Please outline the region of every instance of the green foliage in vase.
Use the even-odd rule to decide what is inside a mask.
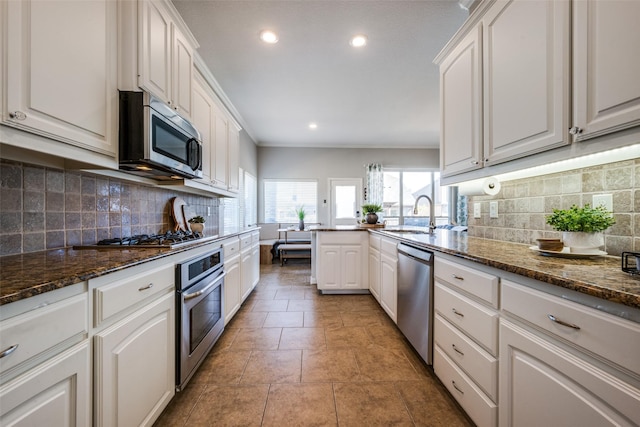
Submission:
[[[304,220],[306,215],[306,211],[304,209],[304,205],[300,205],[299,207],[295,209],[296,216],[297,216],[299,220],[303,221]]]
[[[363,214],[382,212],[383,210],[382,206],[377,204],[366,204],[362,205]]]
[[[564,210],[554,209],[552,215],[546,217],[546,223],[556,230],[566,232],[599,232],[605,230],[615,223],[614,219],[611,212],[607,211],[605,207],[599,206],[592,208],[589,204],[585,204],[584,207],[580,208],[574,205],[569,209]]]
[[[191,218],[187,221],[190,223],[205,223],[205,219],[201,216],[196,216]]]

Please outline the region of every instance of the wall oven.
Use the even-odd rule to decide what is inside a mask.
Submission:
[[[172,108],[159,99],[146,92],[119,91],[119,168],[126,172],[159,180],[167,180],[185,178],[202,178],[202,156],[203,152],[201,135],[191,123],[182,117]]]
[[[176,343],[176,390],[181,391],[194,374],[223,331],[224,327],[223,302],[224,283],[223,258],[222,249],[218,248],[208,253],[178,264],[176,268],[176,302],[177,306],[176,325],[177,336]]]

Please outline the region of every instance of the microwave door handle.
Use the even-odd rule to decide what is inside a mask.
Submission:
[[[201,161],[202,156],[200,144],[195,138],[191,138],[187,144],[188,157],[187,162],[189,166],[194,170],[200,169],[202,160]]]

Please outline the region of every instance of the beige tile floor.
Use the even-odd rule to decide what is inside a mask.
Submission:
[[[315,287],[308,284],[311,271],[307,260],[293,260],[283,267],[278,264],[262,266],[260,282],[236,315],[185,390],[177,395],[156,422],[156,426],[467,426],[472,425],[423,361],[415,354],[394,324],[371,295],[319,295]]]

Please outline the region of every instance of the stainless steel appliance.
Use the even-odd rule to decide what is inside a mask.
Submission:
[[[433,344],[433,253],[401,243],[398,246],[398,284],[397,307],[397,325],[414,348],[428,365],[432,365]]]
[[[173,249],[190,245],[197,243],[203,243],[218,238],[218,235],[206,236],[206,237],[198,233],[181,231],[175,232],[169,231],[163,234],[137,235],[119,238],[113,238],[100,240],[94,245],[75,245],[72,249],[114,249],[159,248],[168,248]]]
[[[145,92],[120,91],[119,98],[119,168],[126,172],[159,180],[167,180],[185,178],[202,178],[202,156],[203,152],[201,136],[195,127],[164,102]]]
[[[224,278],[222,248],[213,251],[176,265],[176,329],[177,333],[176,342],[176,387],[178,391],[182,390],[211,349],[224,330],[223,302],[224,292],[223,288]]]

